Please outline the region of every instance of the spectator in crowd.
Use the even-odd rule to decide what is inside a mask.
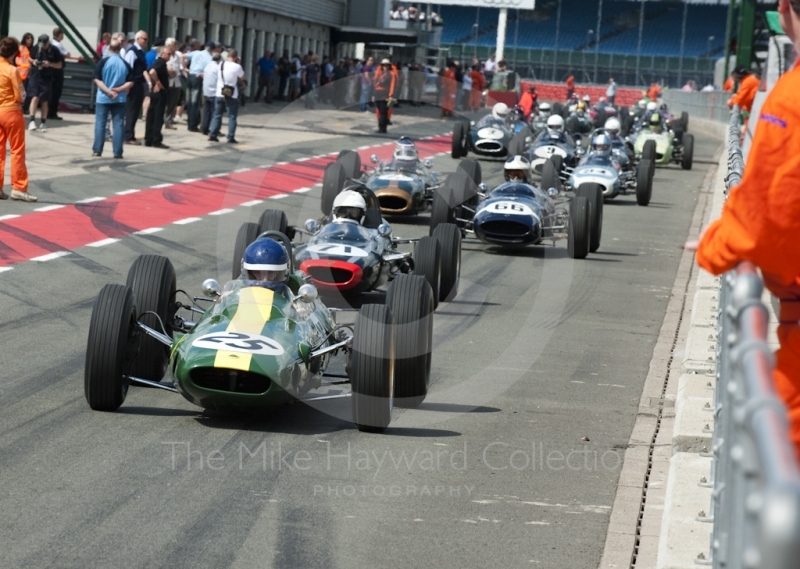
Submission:
[[[124,140],[126,144],[137,145],[142,145],[135,137],[135,128],[139,115],[143,110],[143,104],[145,96],[145,87],[151,80],[147,72],[148,68],[145,52],[148,41],[148,33],[140,29],[136,34],[131,48],[127,50],[124,59],[132,69],[133,77],[133,84],[126,96]]]
[[[457,86],[456,77],[456,67],[453,60],[447,60],[446,68],[442,76],[442,117],[448,117],[452,116],[456,101]]]
[[[97,45],[96,52],[98,55],[102,56],[105,46],[107,46],[111,40],[111,32],[103,32],[102,34],[100,43]]]
[[[314,54],[310,57],[310,62],[304,67],[303,74],[303,87],[307,94],[306,96],[305,103],[306,108],[313,109],[316,102],[319,84],[319,80],[321,69],[318,62],[319,60],[318,55]]]
[[[33,63],[29,77],[27,96],[31,99],[29,111],[30,119],[28,130],[34,132],[37,128],[35,122],[35,115],[37,108],[41,108],[40,114],[41,120],[39,132],[47,132],[46,121],[48,113],[48,103],[52,92],[53,76],[53,71],[63,67],[63,57],[57,48],[50,44],[50,38],[46,33],[39,36],[37,45],[32,48],[31,56]]]
[[[492,54],[487,60],[484,64],[483,70],[487,83],[491,84],[495,73],[497,69],[496,54]]]
[[[299,54],[295,53],[290,62],[289,69],[290,76],[289,79],[289,101],[292,102],[300,96],[301,92],[301,85],[303,69],[302,59]]]
[[[695,81],[690,79],[685,84],[681,89],[682,92],[692,92],[697,91],[697,87]]]
[[[506,91],[512,88],[508,84],[508,79],[509,71],[505,60],[502,60],[497,63],[497,69],[493,77],[490,89],[496,91]]]
[[[30,51],[33,45],[33,35],[25,32],[19,45],[19,52],[15,59],[16,67],[19,69],[23,87],[23,93],[27,92],[28,80],[32,61],[31,60]],[[23,107],[23,112],[27,112],[27,108],[30,100],[24,96]]]
[[[346,80],[348,72],[345,60],[341,59],[333,71],[334,103],[335,108],[338,109],[345,105],[346,94],[348,85]]]
[[[216,96],[214,114],[210,126],[209,141],[219,142],[218,138],[222,124],[222,116],[225,111],[228,115],[228,129],[227,142],[233,144],[239,143],[235,138],[239,99],[239,89],[238,84],[245,74],[241,66],[236,62],[238,55],[235,49],[228,50],[227,61],[222,62],[220,66],[215,96]]]
[[[749,113],[751,109],[760,84],[760,78],[755,74],[751,74],[747,68],[741,66],[734,69],[734,77],[739,86],[738,91],[728,101],[728,106],[738,105],[744,112]]]
[[[53,69],[53,82],[51,96],[48,108],[48,119],[57,120],[63,120],[57,113],[59,109],[59,105],[63,90],[64,78],[64,70],[63,66],[59,69]],[[59,27],[53,28],[53,36],[51,40],[51,45],[58,49],[63,59],[70,57],[70,53],[63,45],[64,33]]]
[[[472,89],[472,78],[470,73],[463,73],[462,71],[460,78],[461,89],[459,91],[457,108],[460,110],[468,109],[470,96]],[[458,68],[460,72],[460,64]]]
[[[157,57],[147,73],[148,85],[150,96],[150,108],[146,117],[145,146],[166,149],[170,148],[163,143],[162,131],[169,94],[169,81],[168,62],[172,55],[169,47],[160,45],[157,49]]]
[[[614,107],[615,103],[615,99],[617,92],[617,85],[612,76],[608,81],[608,85],[606,91],[606,97],[609,105]]]
[[[25,154],[25,122],[22,107],[23,98],[22,81],[18,70],[14,64],[19,52],[20,43],[13,37],[7,37],[0,40],[0,199],[6,200],[9,196],[3,192],[6,155],[6,143],[10,146],[11,160],[11,188],[10,197],[15,200],[30,202],[34,202],[38,199],[28,193],[28,178]]]
[[[780,300],[777,335],[780,343],[773,378],[776,392],[788,408],[789,436],[800,457],[800,246],[800,192],[790,190],[798,185],[797,141],[800,137],[800,110],[796,104],[800,81],[800,67],[795,66],[781,76],[764,103],[748,156],[741,183],[730,191],[720,218],[712,223],[697,242],[687,242],[687,249],[697,249],[697,263],[716,276],[733,269],[741,261],[750,261],[759,267],[766,287]],[[795,0],[780,0],[778,10],[781,26],[794,45],[796,51],[800,51],[800,4]]]
[[[200,49],[200,42],[195,40],[196,44],[194,50],[184,56],[188,64],[189,73],[187,81],[187,91],[186,102],[188,118],[187,127],[190,132],[199,132],[201,99],[204,89],[204,70],[212,60],[213,52],[217,47],[214,41],[208,41],[204,49]]]
[[[716,86],[713,84],[709,84],[707,85],[700,90],[703,92],[712,92],[716,91]]]
[[[111,39],[115,39],[119,41],[121,45],[121,49],[120,53],[121,57],[125,57],[127,43],[126,36],[124,32],[115,32],[111,37]],[[107,57],[109,55],[108,46],[108,42],[103,48],[102,52],[98,53],[103,57]]]
[[[359,102],[359,110],[362,112],[368,112],[368,106],[372,96],[372,87],[375,69],[374,58],[370,56],[367,59],[361,70],[360,81],[361,88]]]
[[[290,76],[291,63],[288,50],[284,50],[283,54],[279,60],[277,66],[279,77],[278,100],[285,100],[287,88]]]
[[[530,83],[523,93],[518,104],[524,114],[526,120],[529,119],[533,111],[536,107],[538,97],[534,83]]]
[[[182,91],[181,82],[180,80],[182,69],[181,61],[182,57],[178,52],[178,47],[176,38],[170,37],[165,40],[165,46],[170,52],[170,56],[167,62],[167,69],[169,77],[169,85],[167,99],[167,105],[165,119],[165,127],[175,131],[174,120],[176,110],[179,104]]]
[[[272,86],[272,79],[276,64],[272,51],[265,51],[264,55],[258,59],[255,66],[258,72],[258,86],[254,101],[258,102],[261,96],[262,90],[264,93],[264,102],[271,104],[273,99]]]
[[[482,93],[486,86],[486,80],[481,72],[479,63],[473,64],[471,72],[469,74],[472,80],[472,89],[470,93],[469,108],[472,111],[477,111],[480,107],[482,99]]]
[[[427,83],[427,74],[424,65],[417,63],[412,63],[411,84],[412,82],[411,104],[417,107],[421,105],[426,83]]]
[[[212,59],[203,71],[203,90],[204,100],[202,116],[202,123],[200,129],[203,135],[209,135],[210,124],[214,113],[216,98],[216,90],[221,59],[221,48],[217,47],[213,50]]]
[[[566,98],[568,101],[574,97],[575,93],[575,83],[574,76],[570,74],[565,81],[567,90]]]
[[[391,61],[385,57],[381,62],[380,66],[375,72],[373,83],[373,91],[372,100],[376,107],[376,112],[378,116],[378,131],[381,133],[386,133],[389,122],[388,110],[390,104],[395,96],[396,82],[396,76],[392,71]]]
[[[133,85],[133,70],[120,56],[121,46],[119,41],[115,39],[109,43],[109,57],[103,58],[96,66],[93,77],[97,88],[95,118],[95,128],[93,150],[93,156],[101,157],[104,146],[106,125],[110,114],[113,125],[113,152],[114,158],[121,159],[123,155],[124,123],[127,94]]]

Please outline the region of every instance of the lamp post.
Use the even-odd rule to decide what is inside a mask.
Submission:
[[[707,46],[706,55],[707,57],[711,57],[711,50],[710,48],[711,44],[715,39],[715,35],[714,37],[713,35],[708,37],[707,42]]]
[[[473,31],[473,36],[474,40],[475,52],[474,51],[476,58],[478,55],[478,33],[479,25],[477,22],[472,25]]]
[[[590,46],[592,37],[594,33],[594,30],[590,29],[587,32],[587,39],[586,44],[583,50],[583,72],[588,75],[586,69],[586,52]]]

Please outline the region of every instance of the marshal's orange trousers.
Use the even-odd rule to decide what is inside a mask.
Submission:
[[[12,189],[26,192],[29,184],[25,153],[25,120],[21,109],[17,110],[0,110],[0,190],[4,185],[4,179],[6,156],[6,145],[10,145],[11,159],[11,179]]]

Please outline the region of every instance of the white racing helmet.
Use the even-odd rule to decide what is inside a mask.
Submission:
[[[655,102],[648,102],[647,105],[646,110],[649,111],[656,111],[658,108],[658,104]]]
[[[506,181],[511,181],[513,180],[527,182],[529,181],[529,175],[531,167],[530,161],[524,156],[516,155],[508,158],[504,165],[504,176]]]
[[[640,109],[646,109],[647,105],[647,101],[644,99],[640,99],[637,104]]]
[[[619,136],[621,131],[621,125],[620,120],[614,117],[610,117],[605,123],[604,127],[607,132],[613,136]]]
[[[547,128],[554,131],[563,132],[564,128],[564,119],[559,115],[553,115],[548,118],[547,123]]]
[[[548,113],[548,114],[552,112],[552,108],[550,104],[546,102],[544,102],[540,104],[539,103],[538,108],[539,112],[545,114],[543,113]]]
[[[364,199],[358,192],[350,190],[345,190],[338,194],[333,203],[332,213],[334,221],[352,221],[360,223],[366,211],[366,203]]]
[[[510,109],[507,104],[503,103],[496,103],[492,109],[492,116],[497,119],[504,119],[510,114]]]

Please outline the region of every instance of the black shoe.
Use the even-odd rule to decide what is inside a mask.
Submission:
[[[63,120],[63,118],[57,115],[52,115],[54,116],[49,116],[48,115],[47,120]]]
[[[393,124],[391,120],[388,120],[387,123],[387,125],[392,126]]]
[[[163,142],[159,142],[152,145],[155,148],[163,149],[167,149],[171,148],[169,146],[162,143]]]
[[[123,159],[123,156],[121,155],[116,155],[115,154],[114,159]]]
[[[227,143],[232,144],[238,144],[238,141],[234,138],[232,138],[227,140]]]
[[[200,130],[196,128],[194,129],[188,129],[189,132],[200,132]]]
[[[94,157],[101,157],[102,155],[102,154],[97,152],[93,152],[92,155]]]
[[[213,136],[209,136],[208,139],[208,141],[215,142],[219,142],[219,140],[218,138]]]

